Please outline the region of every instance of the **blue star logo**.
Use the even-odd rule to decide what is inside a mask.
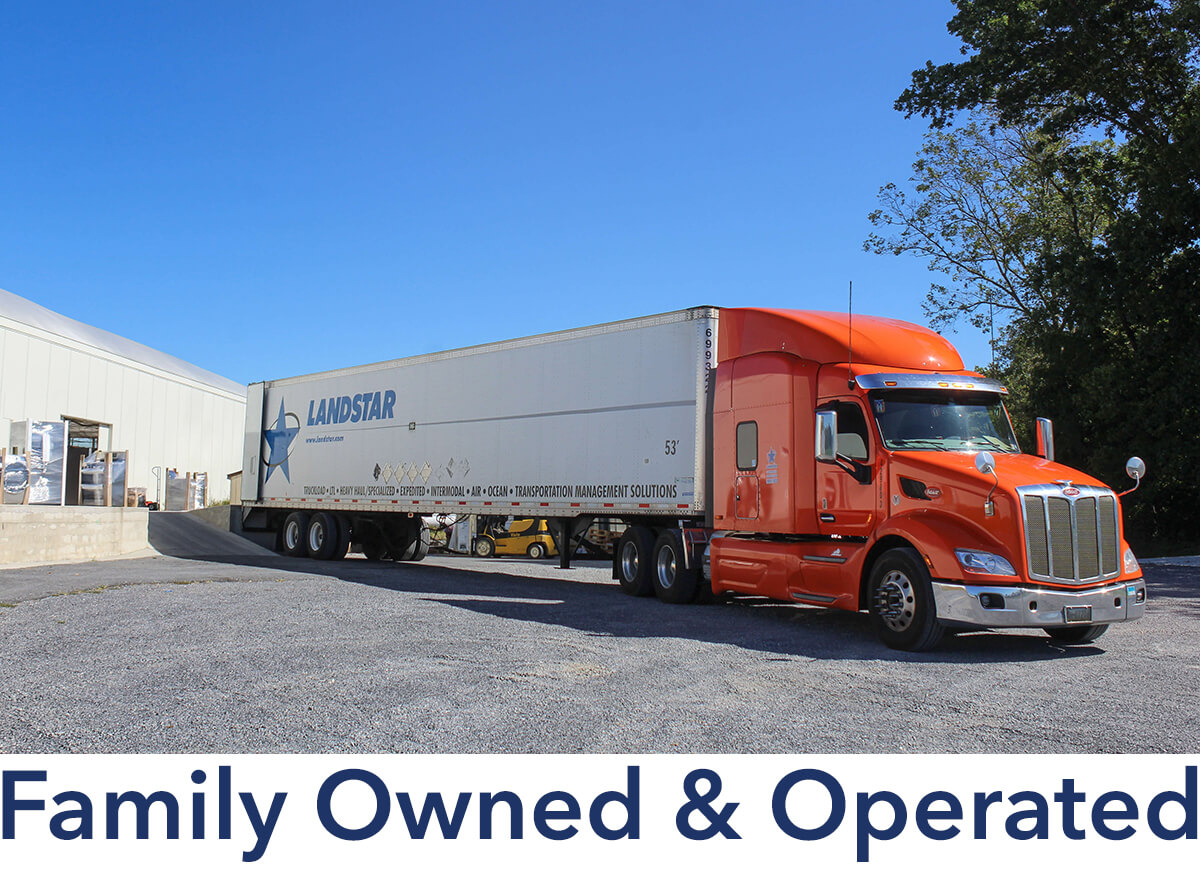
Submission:
[[[776,453],[774,449],[769,449],[767,455],[767,460],[769,465],[774,465],[776,462]]]
[[[290,483],[288,464],[292,444],[300,429],[299,418],[295,413],[285,412],[283,401],[281,397],[280,409],[277,419],[268,430],[264,431],[264,436],[268,449],[268,456],[264,461],[267,468],[266,481],[269,481],[271,475],[276,468],[281,468],[285,478]],[[288,419],[294,420],[294,426],[288,426]]]

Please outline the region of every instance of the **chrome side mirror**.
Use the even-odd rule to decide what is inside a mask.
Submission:
[[[1141,479],[1146,475],[1146,463],[1140,458],[1134,455],[1126,462],[1126,472],[1128,476],[1134,480],[1134,487],[1117,495],[1123,496],[1136,490],[1140,484]]]
[[[821,410],[816,412],[815,452],[817,461],[832,462],[836,460],[837,432],[837,413],[833,410]]]
[[[1051,419],[1038,417],[1036,421],[1037,431],[1037,455],[1049,461],[1055,461],[1053,425]]]
[[[984,505],[986,517],[992,517],[995,513],[995,505],[992,498],[999,483],[995,470],[996,461],[994,455],[985,451],[977,453],[974,460],[977,470],[985,475],[992,475],[994,483],[988,495]]]

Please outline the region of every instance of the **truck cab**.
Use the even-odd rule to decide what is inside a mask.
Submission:
[[[1037,627],[1063,643],[1093,642],[1112,623],[1140,618],[1145,608],[1145,587],[1135,556],[1124,540],[1119,498],[1106,484],[1054,461],[1050,430],[1045,426],[1038,456],[1022,453],[1003,402],[1007,391],[1000,383],[965,370],[955,348],[934,332],[904,322],[824,313],[742,309],[722,311],[714,407],[714,533],[708,563],[713,592],[753,593],[787,601],[869,612],[883,641],[896,649],[921,650],[934,646],[948,628]]]

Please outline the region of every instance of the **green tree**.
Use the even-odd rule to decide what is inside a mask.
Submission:
[[[962,40],[964,61],[920,68],[896,103],[899,110],[928,118],[935,132],[944,130],[960,112],[986,112],[1009,131],[1030,131],[1048,145],[1052,160],[1046,179],[1061,178],[1087,197],[1102,219],[1093,233],[1061,234],[1061,221],[1041,207],[1028,215],[1046,243],[1023,262],[1024,300],[1045,301],[1043,306],[1012,312],[1004,337],[1004,370],[1021,395],[1018,405],[1055,416],[1060,458],[1119,485],[1124,457],[1136,449],[1151,465],[1142,494],[1126,502],[1127,534],[1145,553],[1195,549],[1200,543],[1200,377],[1189,356],[1200,346],[1200,4],[1195,0],[955,0],[958,11],[947,28]],[[961,305],[949,294],[941,297],[948,312]]]
[[[1066,304],[1054,287],[1033,279],[1040,262],[1055,253],[1090,245],[1103,237],[1112,213],[1089,181],[1064,166],[1065,145],[1033,130],[1001,128],[992,117],[972,117],[964,126],[931,129],[915,162],[908,190],[890,183],[879,190],[879,207],[868,216],[875,228],[863,247],[878,254],[909,254],[927,260],[930,269],[947,277],[931,284],[924,307],[932,328],[952,327],[962,317],[985,332],[999,327],[1002,344],[1009,324],[1037,319],[1060,331],[1069,327],[1063,320]],[[1110,156],[1114,145],[1107,140],[1081,146],[1080,153],[1094,165]]]

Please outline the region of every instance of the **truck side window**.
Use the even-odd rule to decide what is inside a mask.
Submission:
[[[834,402],[820,407],[824,409],[834,409],[837,413],[838,438],[837,453],[842,456],[860,462],[867,462],[869,455],[869,440],[866,422],[862,410],[855,402]]]
[[[757,466],[757,450],[758,444],[757,423],[752,421],[738,423],[736,431],[736,461],[738,470],[754,470]]]

